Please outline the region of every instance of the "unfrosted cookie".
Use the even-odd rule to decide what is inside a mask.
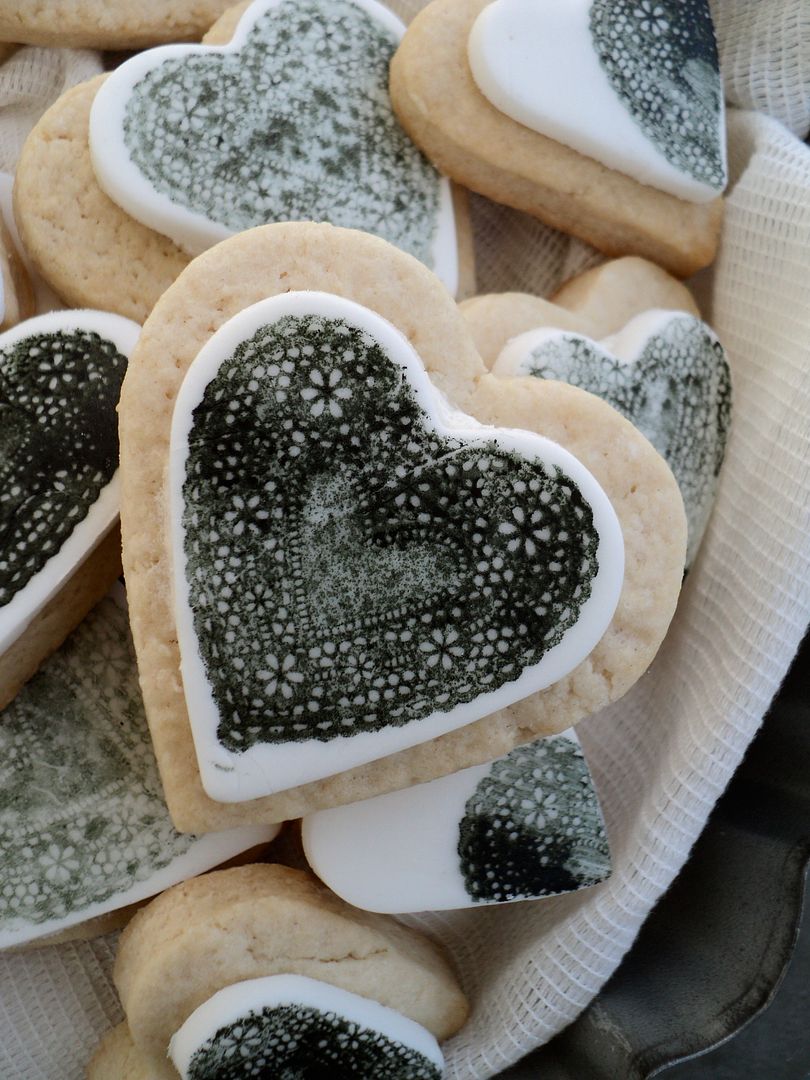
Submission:
[[[133,218],[99,187],[90,154],[89,139],[90,114],[95,97],[108,76],[102,76],[69,90],[44,115],[26,140],[15,176],[15,211],[23,242],[39,273],[65,301],[73,306],[94,306],[143,321],[161,294],[188,263],[189,255],[168,237]],[[474,293],[474,258],[466,195],[455,186],[449,196],[446,181],[440,186],[443,200],[452,199],[456,241],[451,260],[456,264],[458,296]],[[204,37],[206,45],[224,45],[230,40],[249,4],[229,9]],[[295,216],[295,206],[284,215]],[[446,206],[442,220],[449,220]],[[289,128],[289,116],[282,121]]]
[[[403,127],[443,172],[479,193],[532,214],[549,224],[587,240],[610,255],[639,254],[683,277],[712,262],[716,250],[722,213],[720,193],[725,185],[725,142],[722,96],[711,20],[705,0],[657,5],[653,10],[626,0],[613,7],[605,0],[570,0],[534,5],[516,0],[434,0],[411,24],[391,66],[391,97]]]
[[[421,785],[308,816],[302,823],[304,849],[312,869],[337,895],[363,910],[393,913],[444,910],[543,898],[597,884],[610,874],[610,855],[599,801],[576,734],[572,730],[515,748],[502,758]]]
[[[13,240],[8,229],[0,217],[0,332],[7,330],[18,323],[34,315],[35,311],[35,303],[32,285],[21,259],[15,248]]]
[[[87,1068],[87,1080],[154,1080],[154,1074],[147,1062],[132,1041],[126,1022],[122,1022],[108,1033],[97,1048]]]
[[[647,310],[658,309],[684,312],[699,318],[701,314],[692,294],[684,284],[653,263],[641,258],[629,256],[607,262],[583,273],[565,283],[550,299],[553,304],[566,309],[584,321],[578,328],[558,323],[560,329],[576,329],[583,333],[599,338],[618,332],[635,316]]]
[[[0,335],[0,408],[3,437],[0,456],[3,483],[0,510],[0,706],[10,702],[17,690],[111,584],[118,571],[116,540],[111,553],[107,542],[118,516],[118,445],[116,407],[127,359],[141,328],[128,320],[101,311],[57,312],[29,320]]]
[[[487,375],[458,310],[432,274],[414,259],[373,237],[326,225],[273,225],[241,234],[199,257],[159,303],[145,329],[121,399],[121,428],[125,481],[123,517],[125,559],[135,640],[147,710],[170,808],[178,827],[195,830],[251,820],[291,818],[316,808],[348,802],[429,779],[500,755],[516,744],[565,727],[624,693],[647,667],[664,634],[676,602],[682,570],[685,527],[681,502],[672,475],[647,442],[611,408],[574,388],[532,380],[502,380]],[[606,491],[622,526],[627,569],[614,619],[589,657],[547,689],[456,730],[376,762],[239,806],[214,803],[203,791],[194,752],[180,667],[172,584],[175,563],[166,526],[172,514],[166,468],[175,402],[187,369],[218,328],[259,300],[294,290],[320,290],[357,303],[405,335],[435,384],[458,407],[484,423],[542,433],[574,453]],[[348,383],[327,366],[318,378],[289,378],[291,397],[308,405],[313,419],[323,416],[339,421]],[[283,647],[256,672],[268,693],[296,704],[295,689],[301,680],[293,649]],[[221,522],[237,536],[277,510],[270,492]],[[280,647],[301,620],[300,611],[279,612]],[[350,601],[357,588],[345,586],[322,600],[328,607]],[[423,661],[433,652],[443,670],[441,642],[427,633]],[[503,537],[523,544],[506,521]],[[526,551],[536,551],[529,519]],[[261,451],[250,451],[244,461],[261,461]],[[269,366],[258,378],[278,379]]]
[[[652,309],[681,311],[700,318],[700,312],[689,289],[661,268],[642,258],[629,256],[606,262],[569,280],[549,300],[523,293],[495,293],[476,296],[461,302],[460,307],[486,367],[491,368],[501,351],[510,339],[531,330],[543,327],[575,332],[596,339],[618,332],[634,317]]]
[[[0,0],[0,40],[46,46],[119,50],[132,50],[164,42],[197,39],[228,7],[231,0],[173,0],[168,4],[163,0],[50,0],[46,3],[31,3],[18,0]]]
[[[384,917],[362,913],[342,902],[309,874],[283,867],[257,865],[205,875],[166,892],[136,916],[122,935],[114,975],[133,1043],[158,1078],[175,1075],[166,1058],[170,1040],[195,1011],[221,990],[244,982],[279,975],[299,975],[359,995],[404,1015],[442,1041],[459,1029],[467,1017],[467,1003],[453,972],[439,947],[418,933]]]

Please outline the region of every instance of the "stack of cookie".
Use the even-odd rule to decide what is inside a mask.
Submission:
[[[731,386],[724,350],[679,279],[711,263],[718,242],[725,180],[724,112],[708,3],[434,0],[407,29],[376,0],[255,0],[240,4],[142,4],[137,27],[111,4],[86,34],[87,15],[0,11],[0,36],[129,50],[206,32],[203,43],[155,46],[62,96],[31,132],[19,162],[2,258],[3,309],[0,342],[0,704],[4,706],[0,946],[17,947],[106,932],[153,896],[122,936],[115,976],[126,1018],[92,1059],[91,1077],[317,1075],[440,1077],[441,1041],[463,1025],[468,1005],[440,947],[395,920],[396,914],[535,900],[599,884],[611,871],[606,825],[574,725],[620,698],[646,672],[664,637],[712,507],[730,422]],[[592,242],[604,257],[549,299],[519,293],[476,295],[467,188]],[[302,820],[300,845],[271,846],[282,823]]]

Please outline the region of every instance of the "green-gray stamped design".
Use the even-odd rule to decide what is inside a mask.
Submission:
[[[642,131],[676,168],[721,192],[727,183],[720,119],[723,100],[716,41],[708,0],[593,0],[590,13],[590,31],[599,60],[612,86]]]
[[[118,463],[117,404],[127,361],[111,342],[88,330],[35,333],[0,349],[0,607],[9,603],[59,550],[87,514],[115,473]]]
[[[562,333],[535,347],[521,367],[528,375],[567,382],[601,397],[634,424],[666,460],[679,485],[686,510],[688,526],[687,568],[694,558],[712,508],[731,422],[731,377],[723,347],[705,324],[689,315],[676,315],[657,328],[633,363],[625,363],[577,334]]]
[[[249,1080],[253,1078],[276,1077],[280,1080],[384,1080],[441,1080],[441,1070],[423,1054],[378,1032],[346,1019],[333,1012],[325,1012],[305,1005],[285,1005],[265,1008],[221,1028],[193,1054],[187,1072],[188,1080]]]
[[[0,931],[13,931],[67,917],[133,888],[186,852],[196,838],[176,834],[167,813],[142,704],[125,611],[110,597],[99,605],[0,716]]]
[[[285,316],[259,330],[223,361],[193,413],[183,489],[182,523],[189,600],[200,653],[217,711],[219,743],[236,754],[256,744],[333,739],[405,724],[469,702],[516,679],[555,646],[577,621],[597,570],[598,537],[590,507],[573,481],[556,467],[518,457],[484,434],[479,444],[437,434],[398,363],[368,334],[337,318]]]
[[[612,865],[601,810],[588,767],[578,743],[562,734],[516,748],[494,763],[468,800],[459,829],[458,853],[466,890],[474,900],[484,903],[540,898],[597,884],[608,876]]]
[[[165,61],[136,84],[127,105],[123,134],[131,159],[156,190],[180,205],[234,231],[278,221],[324,221],[377,234],[430,265],[440,203],[440,176],[402,130],[393,112],[388,91],[388,71],[398,37],[360,5],[349,0],[284,0],[259,17],[239,53],[196,55]]]

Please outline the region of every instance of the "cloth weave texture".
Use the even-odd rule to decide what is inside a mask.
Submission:
[[[614,875],[597,888],[545,901],[458,913],[420,915],[408,920],[443,940],[452,952],[474,1005],[471,1022],[447,1047],[449,1080],[481,1080],[494,1075],[564,1027],[594,997],[632,943],[644,918],[678,871],[755,733],[810,619],[810,151],[794,136],[810,129],[810,14],[802,0],[713,0],[728,100],[759,113],[731,110],[729,117],[731,184],[719,259],[694,282],[704,313],[729,351],[734,381],[734,420],[715,510],[665,644],[649,673],[625,698],[578,728],[603,802],[614,859]],[[115,938],[0,957],[0,1075],[9,1080],[77,1080],[101,1035],[122,1017],[110,978]],[[548,294],[565,279],[601,259],[592,249],[509,209],[472,197],[479,291],[520,290]],[[0,166],[12,171],[25,131],[61,91],[101,70],[98,56],[85,51],[21,49],[0,68]],[[402,0],[392,6],[407,20],[421,4]]]

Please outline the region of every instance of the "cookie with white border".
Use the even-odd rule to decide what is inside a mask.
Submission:
[[[589,242],[610,255],[640,254],[684,278],[714,259],[722,215],[721,193],[726,183],[723,100],[712,24],[706,0],[656,4],[654,14],[632,0],[555,0],[539,5],[523,0],[435,0],[413,20],[392,63],[390,89],[396,112],[409,134],[443,172],[481,194],[524,211]]]
[[[15,212],[24,246],[39,273],[70,306],[94,306],[143,321],[155,302],[189,262],[189,255],[171,239],[129,215],[100,188],[92,164],[89,140],[90,114],[96,95],[110,76],[100,76],[69,90],[45,113],[26,140],[17,169],[15,188]],[[458,296],[474,293],[474,257],[466,196],[458,187],[452,189],[457,249]],[[242,5],[228,10],[203,39],[207,46],[227,45],[249,5]]]
[[[0,851],[4,886],[0,900],[0,949],[94,933],[88,920],[99,920],[94,929],[103,932],[103,918],[146,899],[184,879],[220,865],[237,854],[270,842],[279,827],[259,826],[199,837],[178,834],[173,828],[165,806],[140,694],[121,585],[99,604],[2,713],[0,728]]]
[[[100,187],[131,216],[169,237],[193,256],[238,231],[275,221],[316,220],[373,232],[431,266],[454,295],[458,288],[457,245],[450,187],[404,133],[393,114],[387,90],[389,61],[404,32],[404,25],[377,0],[255,0],[242,13],[228,45],[177,46],[144,52],[116,69],[97,93],[90,116],[90,149]]]
[[[0,0],[0,40],[43,46],[119,50],[133,50],[165,42],[197,39],[228,7],[231,0],[173,0],[169,5],[163,0],[51,0],[46,4],[19,3],[15,0]]]
[[[468,1008],[463,992],[441,949],[421,934],[383,916],[362,913],[342,902],[310,874],[275,865],[258,865],[211,873],[169,890],[135,916],[121,937],[114,975],[132,1041],[156,1078],[177,1076],[166,1056],[171,1041],[201,1006],[209,1013],[219,991],[276,976],[297,976],[317,984],[315,989],[328,1000],[332,987],[393,1010],[441,1041],[455,1033],[466,1020]]]
[[[543,898],[595,885],[609,876],[611,864],[601,807],[576,734],[572,730],[515,748],[505,757],[418,786],[308,816],[301,824],[305,854],[314,871],[338,896],[364,910],[399,914],[427,910],[446,910]]]
[[[0,467],[3,483],[0,498],[0,707],[9,702],[24,682],[110,586],[119,571],[116,528],[118,513],[118,441],[116,408],[128,357],[141,328],[120,316],[94,311],[57,312],[28,320],[0,336],[0,410],[1,416]]]
[[[650,445],[611,408],[574,388],[527,379],[518,381],[488,377],[458,311],[435,277],[417,261],[378,239],[364,234],[313,224],[271,225],[239,235],[199,257],[162,299],[149,320],[124,387],[121,408],[124,483],[123,518],[125,560],[135,641],[148,715],[171,812],[178,826],[192,831],[252,820],[291,818],[320,807],[355,801],[373,794],[433,778],[502,754],[518,743],[563,728],[624,693],[648,665],[662,639],[675,606],[682,569],[685,532],[682,504],[672,475]],[[495,714],[463,725],[415,745],[412,739],[395,745],[388,756],[370,765],[348,766],[343,773],[306,783],[302,787],[238,804],[214,802],[204,791],[195,755],[183,678],[190,677],[185,689],[203,709],[196,714],[209,733],[216,731],[216,714],[210,711],[211,685],[196,679],[192,664],[182,673],[177,638],[180,612],[188,629],[188,608],[185,614],[171,603],[177,571],[176,544],[181,535],[182,507],[176,496],[181,459],[189,460],[181,439],[172,481],[167,470],[175,407],[186,373],[205,345],[209,357],[225,357],[233,327],[224,326],[232,320],[238,331],[232,344],[244,361],[256,355],[256,365],[264,370],[247,378],[245,403],[256,416],[256,404],[268,393],[267,404],[272,413],[285,400],[281,376],[288,380],[289,407],[297,410],[308,431],[326,430],[321,424],[333,424],[333,436],[341,438],[342,410],[349,400],[342,390],[350,389],[325,353],[326,377],[311,357],[317,343],[301,342],[306,363],[295,363],[291,356],[281,361],[284,370],[275,371],[276,360],[260,361],[263,345],[261,325],[255,343],[245,342],[240,322],[257,316],[245,310],[280,293],[302,290],[333,294],[334,302],[348,301],[365,309],[373,331],[365,342],[364,331],[350,331],[350,350],[370,351],[381,322],[391,324],[384,334],[396,342],[397,360],[415,351],[419,359],[409,362],[415,369],[423,364],[436,387],[469,416],[460,418],[435,401],[435,391],[429,390],[444,426],[461,423],[469,429],[476,427],[470,416],[499,428],[522,429],[523,434],[475,431],[473,440],[505,439],[504,449],[512,437],[533,442],[530,432],[542,433],[564,445],[585,467],[580,477],[590,468],[596,484],[604,489],[620,522],[628,567],[612,621],[597,642],[585,643],[584,658],[569,675],[554,675],[555,681],[546,689],[515,702],[509,682],[520,676],[520,665],[500,674],[508,685],[494,686],[493,699],[502,689],[514,704],[494,702]],[[261,633],[278,633],[278,650],[263,649],[268,662],[249,666],[264,688],[255,698],[289,704],[289,719],[283,722],[284,732],[312,731],[313,712],[299,694],[305,683],[295,650],[286,640],[305,630],[310,635],[317,620],[333,618],[335,605],[365,603],[362,590],[340,583],[340,574],[350,570],[345,555],[362,514],[348,507],[345,519],[346,533],[341,535],[340,476],[320,493],[308,510],[303,474],[294,489],[312,545],[297,550],[310,561],[316,585],[330,579],[339,587],[332,595],[322,589],[323,606],[309,606],[310,616],[304,619],[296,596]],[[269,540],[259,557],[261,563],[273,558],[273,522],[278,521],[278,500],[284,493],[268,474],[266,491],[226,510],[221,525],[239,546],[262,532]],[[199,486],[210,506],[211,483],[215,489],[231,464],[239,471],[241,486],[244,465],[254,460],[261,474],[262,456],[253,436],[260,430],[251,419],[246,430],[255,447],[248,453],[207,456],[212,470],[202,463],[201,486],[193,478],[189,491]],[[543,526],[534,523],[535,507],[524,513],[526,536],[510,502],[499,542],[515,555],[521,546],[531,556],[545,543]],[[396,541],[386,551],[385,530],[380,529],[367,557],[377,562],[376,594],[385,597],[380,582],[397,580]],[[442,672],[444,644],[454,649],[454,641],[437,640],[434,630],[441,636],[440,627],[426,627],[416,636],[421,668],[428,672],[428,660],[435,654]],[[311,455],[318,447],[297,429],[291,415],[276,428],[288,448],[279,460],[294,462],[298,443]],[[431,566],[436,558],[448,560],[428,543],[423,552],[418,549],[426,528],[406,494],[406,517],[413,525],[414,554]],[[238,582],[227,577],[240,569],[226,564],[231,552],[222,555],[226,561],[211,579],[211,588],[229,590],[247,603],[251,592],[260,610],[265,602],[254,590],[232,591]],[[224,686],[225,726],[230,729],[230,759],[220,759],[229,768],[239,759],[239,710],[227,711],[228,688]],[[327,718],[330,728],[324,741],[335,740],[333,720],[341,710],[345,718],[355,716],[360,737],[364,735],[362,719],[370,710],[335,701]],[[324,535],[336,535],[341,559],[318,570],[318,559],[329,556],[317,531],[318,506],[323,510]],[[386,685],[375,699],[398,713],[386,736],[396,741],[412,717],[385,693]],[[333,668],[335,657],[327,639],[302,659],[312,671],[323,659],[323,671]],[[185,558],[198,559],[194,544],[208,545],[209,531],[204,524],[206,509],[188,519],[196,532]],[[225,430],[237,432],[217,404],[228,399],[215,388],[213,394],[214,411],[204,407],[214,426],[225,423]],[[409,570],[407,610],[431,575],[417,575],[412,562]],[[361,679],[369,669],[359,645],[350,657],[335,646],[344,665],[359,659],[355,675]],[[426,481],[444,471],[441,455],[420,465]],[[441,578],[440,589],[466,577],[474,591],[480,588],[473,579],[484,571],[463,569],[462,578]],[[389,488],[394,508],[401,486],[390,470],[380,478]],[[359,445],[375,431],[373,421],[367,430],[353,430],[344,439],[348,446],[355,437]],[[194,378],[197,387],[180,410],[185,418],[195,414],[188,409],[206,380]],[[479,688],[458,685],[456,693],[469,693],[473,706],[484,696]],[[476,646],[483,665],[490,651],[487,631]],[[227,620],[228,596],[224,594],[215,600],[215,609]],[[227,632],[221,643],[225,651],[236,638],[250,645],[242,631],[234,636]],[[503,595],[503,584],[496,585],[481,585],[494,600]],[[455,544],[448,517],[436,527]],[[247,742],[257,742],[253,721],[242,730]],[[413,637],[403,625],[403,649],[413,649]],[[458,522],[458,537],[474,521],[462,515]],[[423,432],[413,443],[421,455],[426,444]],[[244,660],[238,646],[227,661]],[[373,489],[372,502],[381,507],[379,489]],[[305,743],[289,745],[295,757]],[[441,516],[441,496],[431,511]],[[217,773],[217,758],[209,757],[212,772]],[[390,423],[385,418],[376,429],[381,433]],[[404,702],[408,693],[395,690],[395,696]],[[209,635],[203,621],[197,620],[204,636]],[[380,464],[385,459],[375,450],[374,460]],[[263,718],[257,735],[269,726]],[[357,388],[361,404],[367,391]],[[454,609],[444,600],[441,612]],[[260,765],[250,782],[262,776]],[[174,538],[164,526],[171,521]],[[172,365],[164,363],[169,354],[175,359]],[[253,377],[260,381],[255,388],[249,385]],[[221,781],[227,782],[228,774],[222,771]],[[515,632],[524,624],[516,619]],[[219,339],[211,336],[222,327]],[[370,683],[381,676],[374,671]],[[404,666],[398,680],[410,669]],[[270,339],[279,331],[271,327]],[[272,440],[274,426],[267,429]],[[511,651],[515,642],[504,644]],[[332,695],[335,688],[321,691]],[[181,428],[188,431],[187,418]]]
[[[717,337],[706,324],[686,313],[653,310],[634,317],[620,332],[597,343],[583,334],[539,328],[519,335],[507,343],[492,367],[494,375],[533,377],[560,380],[586,390],[609,402],[644,434],[667,461],[681,489],[687,515],[688,531],[686,566],[691,565],[703,535],[714,500],[731,421],[731,375],[725,352]]]

